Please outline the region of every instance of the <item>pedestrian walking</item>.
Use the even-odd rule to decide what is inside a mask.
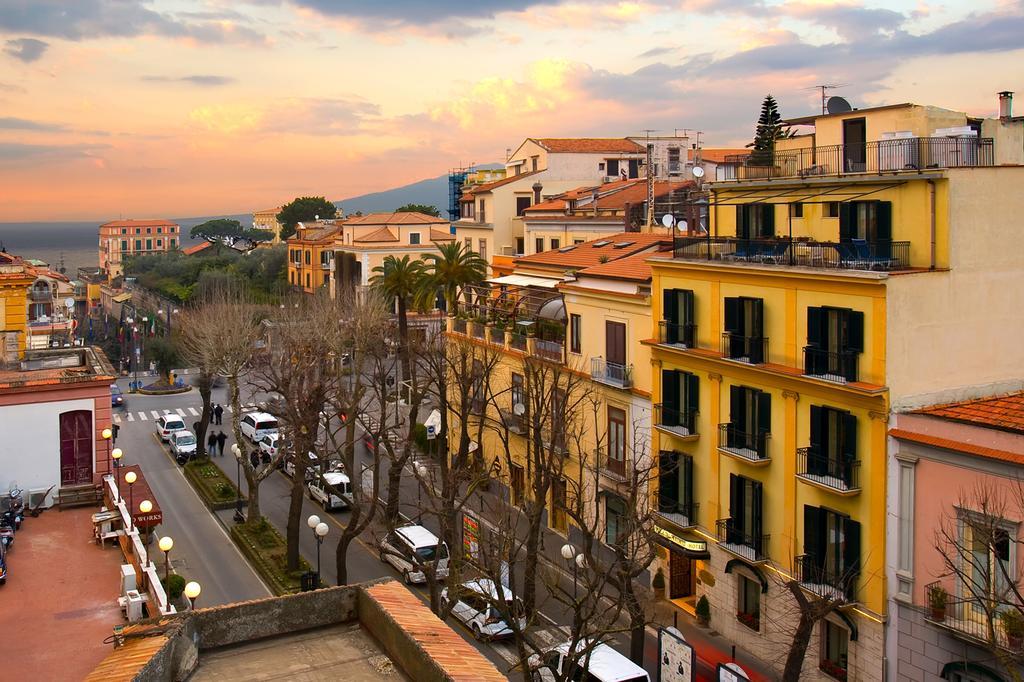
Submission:
[[[218,425],[222,425],[222,421],[223,409],[220,404],[215,404],[213,410],[215,422],[214,423]]]
[[[119,431],[120,426],[116,423],[112,425],[112,444],[116,446],[116,443]]]
[[[260,463],[260,459],[257,451],[253,450],[250,456],[250,460],[253,468],[254,469],[258,468]]]
[[[217,437],[218,450],[221,457],[225,456],[224,455],[225,445],[228,437],[223,431],[219,431]]]
[[[200,422],[196,421],[197,422],[193,422],[192,427],[193,425],[193,434],[197,435],[198,437],[199,432],[199,428]]]
[[[217,437],[213,431],[211,431],[207,439],[207,450],[208,456],[216,456],[216,448],[218,444],[218,440]]]

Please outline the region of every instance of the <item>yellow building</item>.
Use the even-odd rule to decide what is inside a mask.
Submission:
[[[20,258],[0,251],[0,364],[14,362],[23,355],[27,344],[29,290],[36,278],[35,272]]]
[[[715,630],[780,669],[799,614],[784,582],[795,580],[810,597],[825,595],[845,604],[816,625],[801,679],[892,680],[894,671],[885,669],[887,601],[901,590],[886,544],[887,428],[891,411],[992,390],[1001,383],[1019,385],[1024,373],[1021,275],[1024,257],[1005,217],[1024,211],[1024,167],[993,167],[1003,151],[993,139],[1014,139],[1021,121],[979,121],[932,107],[902,105],[791,120],[791,125],[813,125],[813,132],[782,142],[774,154],[738,165],[735,180],[709,183],[707,235],[677,238],[673,254],[651,258],[653,289],[652,361],[654,414],[652,440],[661,468],[658,494],[660,535],[673,539],[660,565],[667,578],[666,597],[689,609],[701,594],[709,599]],[[695,556],[691,542],[707,542],[709,557]]]
[[[281,212],[281,206],[255,211],[253,212],[252,225],[254,229],[270,231],[274,234],[271,244],[277,244],[281,243],[280,232],[281,226],[277,219],[277,215]]]
[[[334,250],[335,236],[341,231],[341,223],[333,220],[321,220],[298,224],[295,235],[286,240],[288,251],[288,282],[293,288],[311,294],[321,287],[329,286],[334,260]]]

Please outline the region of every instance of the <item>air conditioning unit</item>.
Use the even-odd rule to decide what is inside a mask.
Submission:
[[[121,564],[120,590],[120,594],[126,597],[128,592],[137,590],[137,575],[133,564]]]
[[[144,618],[144,614],[143,605],[145,601],[145,597],[136,590],[130,590],[126,592],[126,616],[129,622],[136,622]]]
[[[609,183],[619,181],[621,178],[618,176],[604,176],[602,179],[602,183]]]
[[[877,145],[878,160],[877,167],[879,171],[914,169],[919,168],[918,144],[912,131],[896,131],[894,132],[883,132],[882,138]]]

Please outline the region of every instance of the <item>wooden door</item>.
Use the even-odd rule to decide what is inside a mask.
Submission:
[[[93,447],[92,416],[89,410],[78,410],[59,414],[61,469],[61,485],[89,484],[92,480]]]
[[[692,595],[694,586],[693,571],[693,562],[681,552],[670,551],[670,575],[669,598],[674,599],[684,598]]]
[[[606,321],[606,348],[607,362],[617,365],[622,366],[626,365],[626,324],[619,322]]]

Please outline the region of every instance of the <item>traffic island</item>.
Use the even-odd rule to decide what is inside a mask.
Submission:
[[[163,381],[159,381],[152,384],[137,387],[136,392],[142,395],[171,395],[185,393],[191,391],[192,387],[187,384],[169,384]]]
[[[233,525],[230,530],[232,538],[257,572],[275,594],[280,595],[298,592],[302,590],[302,576],[311,570],[310,564],[300,557],[299,571],[289,571],[287,564],[287,541],[266,519],[262,518],[257,521]]]
[[[183,467],[185,476],[190,484],[196,491],[209,510],[214,511],[234,508],[239,498],[243,504],[247,501],[244,496],[240,496],[235,484],[225,475],[221,469],[208,458],[203,458],[187,462]]]

